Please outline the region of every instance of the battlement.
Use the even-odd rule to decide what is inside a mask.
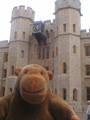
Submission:
[[[67,8],[71,8],[69,7],[80,10],[81,9],[81,5],[80,0],[57,0],[55,3],[55,13],[60,9]]]
[[[53,30],[54,19],[52,23],[51,20],[47,20],[43,22],[45,23],[45,29],[51,30],[52,28]]]
[[[82,39],[83,38],[90,38],[90,28],[88,33],[86,29],[83,30],[81,30],[80,34]]]
[[[26,7],[22,5],[18,7],[14,7],[12,13],[12,19],[11,20],[15,19],[13,18],[22,17],[27,18],[32,20],[33,22],[34,20],[35,13],[33,9],[29,7],[28,6],[26,10],[25,8]]]
[[[5,41],[0,41],[0,48],[2,48],[9,47],[8,42],[8,40],[3,40]]]

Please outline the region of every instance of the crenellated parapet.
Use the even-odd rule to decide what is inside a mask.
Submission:
[[[51,20],[47,20],[45,21],[44,22],[45,26],[45,30],[51,31],[49,30],[54,30],[54,19],[52,23]]]
[[[80,35],[80,36],[82,39],[85,38],[90,38],[90,28],[88,33],[86,29],[83,30],[81,30]]]
[[[81,7],[81,5],[80,0],[57,0],[55,3],[55,13],[59,10],[65,8],[72,8],[76,9],[80,11]]]
[[[34,21],[35,13],[33,9],[29,7],[28,6],[26,10],[25,7],[26,6],[18,6],[20,7],[15,7],[13,8],[11,21],[16,18],[21,18],[19,17],[30,19],[33,21]]]

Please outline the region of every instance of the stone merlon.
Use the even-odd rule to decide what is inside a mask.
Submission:
[[[32,20],[33,22],[34,20],[35,13],[33,9],[29,7],[28,6],[26,10],[25,8],[26,7],[22,5],[18,7],[15,7],[13,8],[11,21],[16,18],[23,17],[24,19],[24,17]]]

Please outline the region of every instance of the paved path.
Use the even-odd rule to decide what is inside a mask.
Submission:
[[[77,113],[76,111],[77,116],[81,119],[79,120],[87,120],[87,117],[86,112],[79,112]]]

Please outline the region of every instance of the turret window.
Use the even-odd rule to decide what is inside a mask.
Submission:
[[[22,38],[25,39],[25,32],[23,32],[23,34]]]
[[[66,32],[66,24],[63,24],[63,32]]]
[[[65,62],[63,64],[63,73],[66,74],[67,70],[67,66]]]
[[[14,39],[17,39],[17,32],[15,31],[14,35]]]
[[[73,24],[73,32],[76,32],[76,26],[77,25]]]
[[[77,90],[75,88],[73,91],[73,100],[76,101],[77,101]]]
[[[24,58],[24,51],[22,49],[21,54],[21,58]]]
[[[74,44],[73,49],[73,53],[76,54],[76,46]]]

